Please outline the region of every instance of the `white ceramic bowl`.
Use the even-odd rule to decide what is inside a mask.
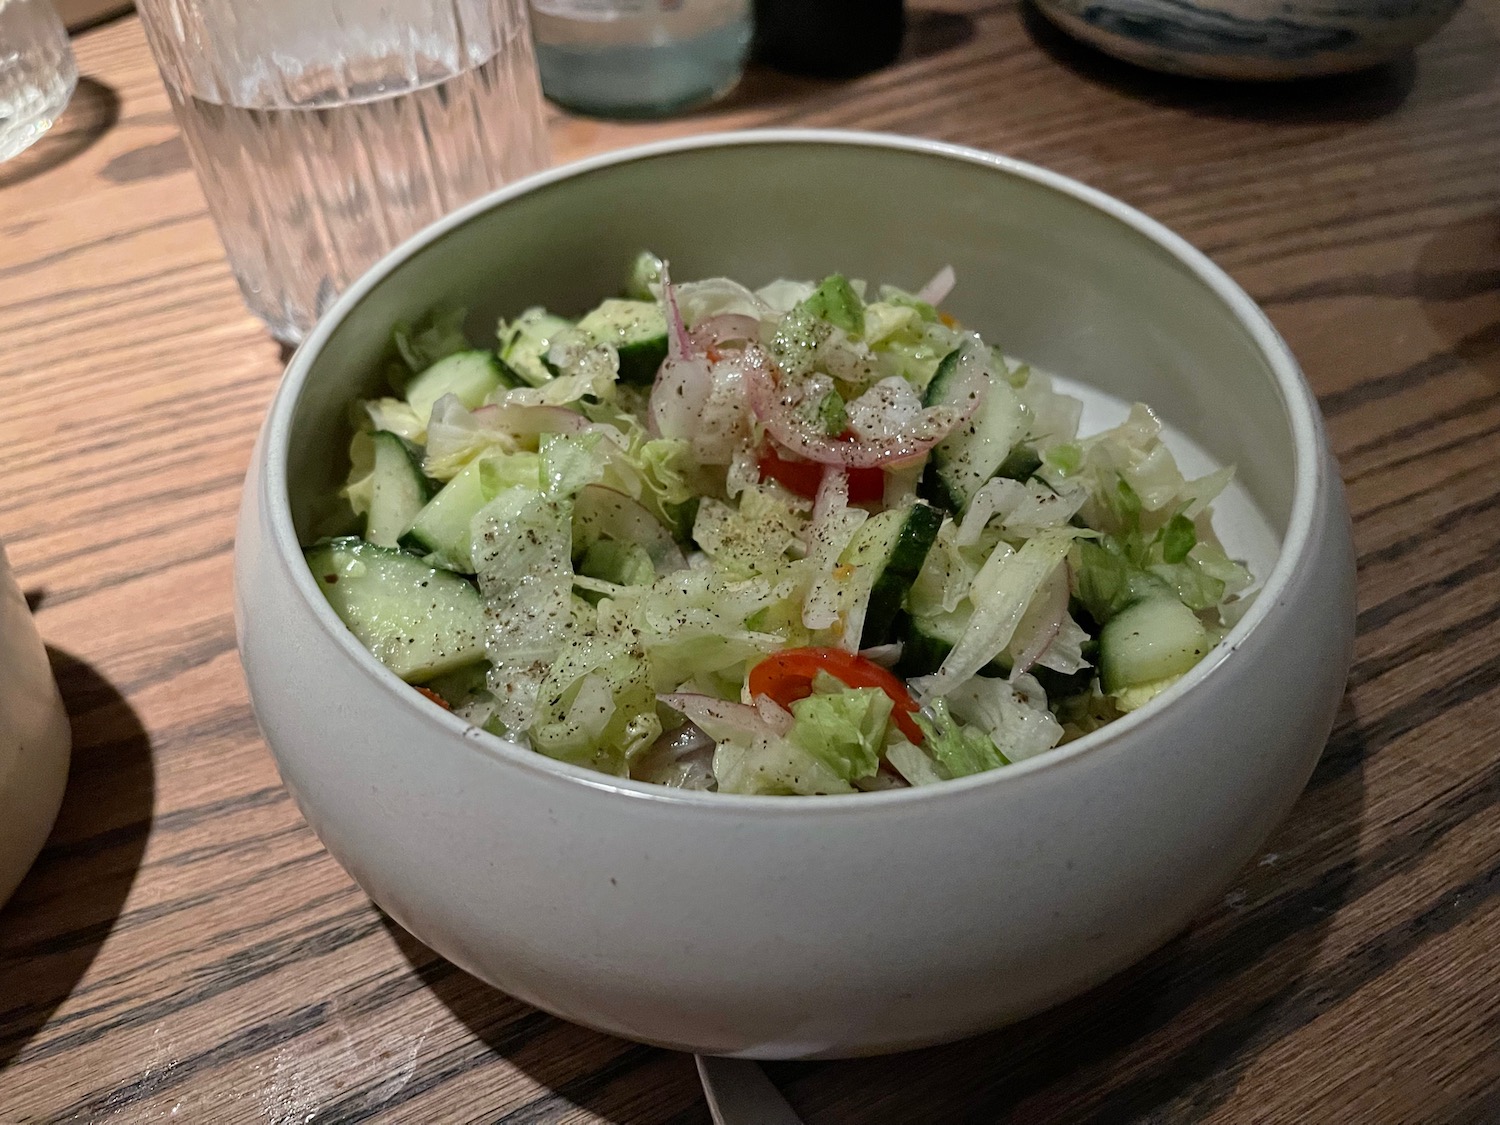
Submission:
[[[1060,28],[1112,55],[1152,69],[1193,76],[1248,80],[1298,79],[1354,71],[1390,61],[1430,38],[1454,15],[1462,0],[1123,0],[1036,0],[1038,9]]]
[[[4,551],[0,545],[0,907],[10,897],[40,851],[58,813],[66,785],[70,759],[71,730],[44,647],[23,594],[15,580]]]
[[[1061,176],[993,155],[923,141],[843,133],[761,132],[674,142],[609,155],[536,176],[463,209],[406,243],[352,287],[296,353],[273,404],[250,465],[236,548],[239,645],[256,712],[287,784],[320,839],[383,909],[433,948],[492,985],[568,1019],[631,1038],[701,1052],[776,1058],[867,1054],[954,1039],[1018,1018],[1087,989],[1167,940],[1223,889],[1291,806],[1323,747],[1350,664],[1354,569],[1347,512],[1312,397],[1284,343],[1244,292],[1183,241],[1130,208]],[[722,273],[753,283],[834,271],[914,285],[944,261],[958,269],[952,312],[1026,359],[1151,404],[1218,458],[1233,463],[1283,545],[1260,600],[1224,643],[1158,701],[1096,734],[1017,766],[932,788],[849,797],[760,798],[674,791],[595,775],[509,745],[432,706],[367,655],[330,610],[303,563],[299,544],[326,528],[345,469],[348,401],[374,388],[391,324],[444,302],[467,303],[475,333],[530,303],[580,310],[616,287],[623,264],[641,247],[657,248],[684,278]]]

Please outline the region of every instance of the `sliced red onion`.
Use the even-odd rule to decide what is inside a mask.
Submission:
[[[847,469],[831,464],[824,467],[822,478],[815,499],[811,519],[812,531],[827,524],[829,520],[848,507],[848,476]]]
[[[717,741],[721,741],[737,733],[750,735],[754,737],[775,736],[777,732],[760,713],[756,707],[697,693],[680,692],[658,695],[658,699],[683,715]]]
[[[983,387],[976,383],[972,392],[957,395],[955,404],[925,408],[909,428],[899,434],[862,440],[842,440],[819,433],[796,413],[797,398],[779,390],[775,375],[762,355],[751,361],[756,349],[747,349],[744,369],[747,393],[752,410],[775,440],[785,448],[816,462],[865,468],[907,461],[926,453],[973,413],[983,398]]]
[[[1068,610],[1070,582],[1070,565],[1065,561],[1058,565],[1039,590],[1018,625],[1010,647],[1016,653],[1010,677],[1012,681],[1029,670],[1046,652],[1057,636]]]
[[[707,319],[693,328],[688,336],[692,347],[703,349],[728,343],[758,344],[760,340],[761,322],[754,317],[738,314],[721,314]]]
[[[695,426],[713,386],[709,362],[704,358],[669,358],[659,368],[649,399],[649,421],[652,432],[660,437],[689,440],[694,436]]]
[[[650,748],[650,753],[661,753],[675,758],[679,758],[716,745],[715,740],[695,724],[689,721],[674,729],[663,733]]]
[[[686,560],[671,534],[648,509],[626,494],[602,485],[591,484],[581,488],[574,500],[574,519],[600,535],[618,541],[638,544],[646,549],[658,573],[666,573],[686,568]]]
[[[702,790],[712,788],[715,780],[712,769],[713,757],[718,743],[693,723],[688,722],[661,735],[646,752],[632,762],[630,771],[633,778],[677,788]]]
[[[784,736],[790,732],[795,719],[790,712],[776,703],[768,696],[761,694],[754,697],[754,706],[757,713],[769,729],[779,736]]]
[[[900,660],[904,646],[901,641],[871,647],[860,651],[858,655],[884,668],[892,668]]]
[[[935,306],[942,302],[955,286],[956,282],[956,275],[951,265],[946,265],[915,294],[917,299]]]
[[[692,357],[695,353],[679,310],[675,291],[670,281],[668,265],[663,261],[661,272],[661,281],[663,298],[669,330],[668,343],[668,360],[680,360]]]

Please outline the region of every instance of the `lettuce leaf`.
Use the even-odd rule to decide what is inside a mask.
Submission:
[[[1022,674],[1011,681],[977,676],[947,694],[944,701],[954,720],[983,732],[1008,762],[1017,762],[1056,746],[1063,735],[1062,727],[1048,709],[1045,694],[1032,676]]]
[[[924,747],[936,761],[939,773],[946,780],[999,768],[1009,763],[991,738],[981,730],[961,723],[951,714],[946,700],[939,698],[930,702],[925,713],[918,713],[914,719],[924,735]]]
[[[852,781],[873,776],[878,769],[892,706],[891,698],[878,688],[849,688],[839,684],[837,690],[825,694],[817,693],[793,702],[790,707],[795,720],[788,738],[820,761],[842,779]]]
[[[597,621],[593,628],[579,631],[552,662],[540,686],[534,718],[529,731],[533,747],[548,756],[619,776],[627,776],[631,762],[651,745],[662,731],[646,661],[635,632],[605,604],[601,604]]]
[[[733,740],[721,741],[714,755],[713,769],[719,792],[762,795],[798,795],[843,794],[855,792],[854,787],[818,758],[789,739],[762,737],[748,742]]]
[[[571,559],[571,502],[545,497],[538,488],[515,487],[504,490],[476,514],[472,522],[473,557],[480,591],[486,602],[486,651],[492,666],[487,683],[499,702],[496,718],[503,731],[518,735],[530,726],[541,685],[551,665],[576,630]]]
[[[395,388],[400,391],[410,378],[450,355],[473,348],[462,328],[468,311],[459,306],[436,310],[415,322],[398,322],[392,330],[392,343],[399,361],[391,373]]]
[[[601,481],[605,471],[605,458],[599,449],[604,439],[602,432],[595,432],[572,436],[546,433],[540,437],[539,452],[541,485],[545,493],[554,498],[571,497],[587,485]]]

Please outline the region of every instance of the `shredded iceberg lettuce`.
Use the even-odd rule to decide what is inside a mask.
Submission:
[[[665,261],[643,251],[627,276],[632,303],[611,300],[589,314],[612,325],[607,344],[573,328],[578,321],[535,306],[500,324],[496,385],[457,382],[423,417],[401,398],[376,397],[353,404],[349,475],[341,493],[354,516],[366,516],[376,495],[404,503],[385,538],[470,577],[483,605],[484,658],[428,684],[461,717],[561,761],[667,785],[760,795],[844,794],[939,783],[1015,764],[1104,725],[1147,700],[1156,685],[1113,675],[1128,653],[1109,645],[1107,625],[1128,610],[1116,633],[1134,632],[1145,599],[1163,598],[1211,643],[1245,611],[1253,579],[1215,536],[1211,505],[1233,478],[1230,466],[1191,480],[1180,471],[1154,412],[1139,403],[1112,429],[1080,435],[1081,402],[940,309],[955,276],[945,267],[918,294],[833,273],[818,280],[778,280],[755,290],[727,277],[672,283]],[[385,374],[396,392],[444,357],[470,349],[461,309],[394,328]],[[378,466],[371,431],[394,432],[412,447],[413,465]],[[640,385],[640,355],[663,357],[652,385]]]
[[[893,701],[884,692],[874,688],[850,688],[835,680],[831,683],[814,683],[814,694],[793,702],[790,707],[794,722],[788,738],[846,781],[873,777],[879,767]]]

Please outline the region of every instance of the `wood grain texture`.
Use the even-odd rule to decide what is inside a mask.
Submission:
[[[835,125],[918,133],[1006,152],[1072,174],[1149,212],[1204,248],[1262,302],[1301,360],[1321,400],[1350,493],[1360,562],[1359,641],[1350,691],[1322,763],[1291,817],[1223,899],[1169,946],[1096,992],[1016,1027],[950,1047],[868,1062],[774,1065],[769,1072],[810,1124],[915,1121],[1461,1123],[1500,1119],[1500,425],[1500,7],[1474,1],[1410,60],[1342,81],[1255,89],[1163,79],[1113,63],[1058,36],[1015,2],[918,4],[907,54],[897,67],[842,85],[752,73],[725,105],[675,122],[624,126],[554,116],[558,159],[664,135],[761,124]],[[478,984],[384,920],[303,825],[254,726],[234,650],[229,559],[240,484],[282,357],[241,305],[134,18],[89,31],[75,43],[85,82],[57,132],[0,173],[0,531],[37,610],[75,726],[75,765],[63,812],[41,861],[0,916],[0,1122],[601,1122],[696,1125],[707,1121],[689,1059],[568,1026]]]

